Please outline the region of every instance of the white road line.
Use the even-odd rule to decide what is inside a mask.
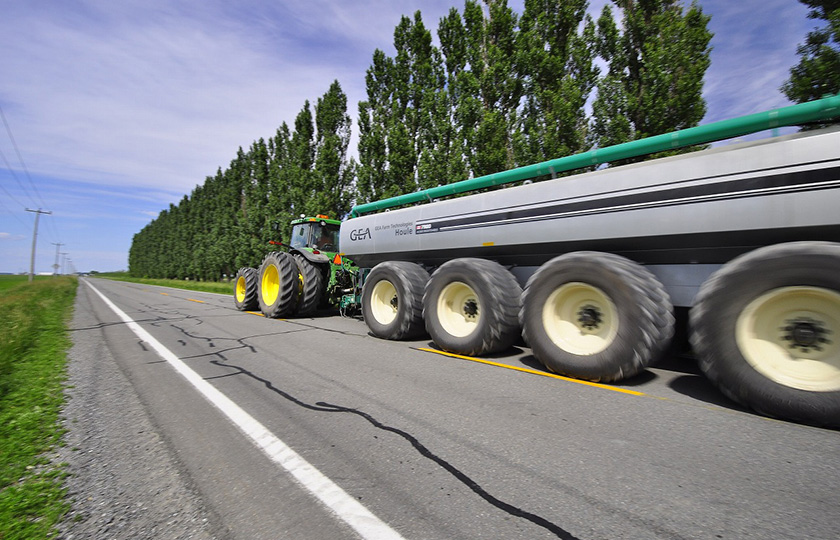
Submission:
[[[87,280],[83,280],[136,335],[150,346],[205,397],[235,424],[271,461],[285,469],[301,485],[365,540],[404,540],[402,536],[381,520],[288,446],[254,418],[200,376],[128,316]]]

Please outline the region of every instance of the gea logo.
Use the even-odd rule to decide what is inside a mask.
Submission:
[[[369,228],[365,228],[363,229],[355,229],[350,232],[350,240],[353,241],[369,239],[371,238],[371,234]]]

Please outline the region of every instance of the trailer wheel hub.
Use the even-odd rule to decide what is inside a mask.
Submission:
[[[822,321],[807,318],[797,319],[787,321],[787,326],[781,329],[784,331],[782,339],[787,342],[790,349],[798,348],[805,352],[812,348],[816,351],[821,351],[823,346],[832,343],[825,336],[830,332],[824,328]]]
[[[826,392],[840,390],[840,343],[832,336],[840,331],[840,293],[826,288],[805,286],[775,288],[756,298],[741,311],[736,322],[735,340],[745,360],[757,371],[774,382],[790,387],[808,391]]]
[[[469,318],[475,318],[478,313],[478,305],[475,299],[469,299],[464,303],[463,310],[464,315]]]
[[[579,282],[569,282],[558,287],[548,296],[543,306],[543,327],[546,334],[557,347],[572,354],[587,356],[602,352],[612,344],[618,334],[619,322],[618,310],[613,302],[603,290],[587,283]]]
[[[389,325],[396,319],[399,309],[398,293],[396,288],[393,283],[383,278],[375,284],[373,288],[370,300],[371,313],[378,323],[384,325]]]
[[[481,307],[476,292],[468,284],[461,282],[451,282],[442,289],[438,297],[437,306],[437,316],[444,330],[452,336],[463,337],[470,335],[477,327],[480,316]]]
[[[585,305],[578,313],[578,321],[584,329],[591,330],[597,328],[602,322],[601,314],[597,307],[590,305]]]

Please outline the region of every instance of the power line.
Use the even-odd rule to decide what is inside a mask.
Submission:
[[[1,107],[0,108],[0,116],[6,129],[9,138],[12,144],[22,168],[34,192],[41,204],[41,207],[46,206],[35,184],[32,179],[15,139],[10,126]],[[0,148],[0,156],[5,164],[7,169],[29,199],[35,204],[35,200],[16,174],[2,150]],[[61,240],[58,228],[55,223],[55,217],[49,211],[50,218],[49,222],[51,230],[57,240]],[[0,184],[0,186],[7,195],[18,204],[26,209],[26,205],[22,203]]]
[[[25,205],[15,198],[10,192],[6,190],[7,189],[1,185],[3,184],[0,184],[0,188],[16,203],[21,206],[25,208],[26,205]]]
[[[12,211],[13,210],[8,209],[2,201],[0,201],[0,205],[22,225],[27,228],[29,226],[23,222],[17,215],[17,214]],[[5,191],[6,191],[4,187],[3,189]]]
[[[7,133],[15,151],[19,161],[24,171],[29,182],[42,205],[46,206],[31,177],[22,156],[11,130],[1,106],[0,108],[0,115],[6,128]]]
[[[2,150],[0,148],[0,157],[2,157],[7,169],[26,195],[34,203],[35,201],[31,195],[22,183],[18,177],[15,173]],[[26,206],[14,197],[4,188],[2,189],[21,206],[24,207]]]

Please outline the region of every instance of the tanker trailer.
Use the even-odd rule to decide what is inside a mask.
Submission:
[[[665,350],[674,332],[674,305],[690,308],[690,341],[703,373],[728,397],[761,413],[817,425],[840,426],[840,130],[834,128],[765,139],[531,183],[528,179],[664,150],[730,138],[782,125],[793,125],[840,116],[840,95],[825,99],[653,137],[355,207],[340,229],[340,249],[363,269],[362,312],[372,335],[387,339],[409,339],[428,333],[440,349],[464,355],[481,355],[505,350],[522,336],[537,359],[553,372],[586,380],[611,382],[638,374]],[[514,182],[520,184],[446,200],[440,197]]]

